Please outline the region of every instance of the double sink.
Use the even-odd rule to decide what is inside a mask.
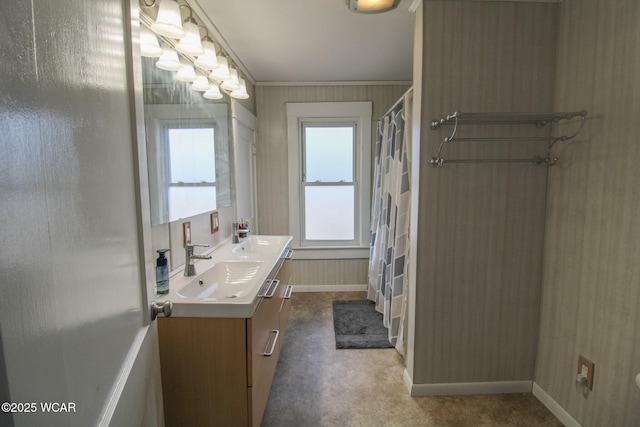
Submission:
[[[292,238],[291,236],[271,236],[253,235],[246,238],[240,243],[227,243],[211,252],[211,259],[196,262],[197,274],[191,277],[185,277],[181,274],[170,277],[170,292],[157,301],[172,300],[173,308],[172,317],[238,317],[251,318],[260,300],[262,289],[266,287],[277,271],[279,264],[285,255]]]

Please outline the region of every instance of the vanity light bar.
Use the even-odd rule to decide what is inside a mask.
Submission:
[[[196,73],[208,76],[208,80],[215,80],[211,85],[221,89],[230,96],[237,99],[245,99],[249,98],[246,88],[246,84],[239,74],[235,65],[231,61],[226,53],[221,50],[217,55],[215,68],[212,60],[204,61],[199,60],[199,56],[190,54],[183,49],[176,49],[181,40],[155,31],[155,36],[159,37],[164,44],[162,48],[163,53],[175,60],[173,53],[182,58],[179,62],[186,61],[192,65]],[[215,46],[206,27],[198,25],[194,17],[191,7],[180,5],[189,9],[190,14],[186,21],[198,28],[203,28],[207,33],[202,39],[206,47],[203,55],[216,55]],[[140,3],[140,20],[143,25],[140,33],[145,35],[141,40],[152,44],[153,42],[150,38],[154,33],[149,34],[146,29],[153,30],[155,22],[143,9],[143,3]],[[167,65],[163,62],[157,67],[164,70],[177,71],[181,69],[183,65]],[[208,89],[206,99],[218,99],[223,96],[218,89],[219,95]],[[223,84],[232,75],[234,79],[235,85],[231,86]],[[156,2],[151,5],[144,4],[145,7],[153,7]],[[147,52],[146,45],[144,50],[141,46],[141,51]],[[242,85],[237,84],[241,81]]]

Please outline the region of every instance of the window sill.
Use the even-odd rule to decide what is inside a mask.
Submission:
[[[293,247],[294,251],[294,259],[298,259],[311,260],[315,259],[319,260],[332,259],[368,259],[370,254],[370,249],[367,247]]]

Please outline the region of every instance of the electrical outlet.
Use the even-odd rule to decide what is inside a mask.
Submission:
[[[578,366],[577,373],[583,375],[587,379],[586,386],[590,389],[588,390],[593,390],[594,370],[595,364],[591,361],[585,357],[579,354],[578,361]]]

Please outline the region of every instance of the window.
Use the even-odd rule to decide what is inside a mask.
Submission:
[[[145,105],[146,142],[150,209],[152,225],[163,224],[214,210],[218,207],[229,205],[232,201],[230,136],[228,130],[228,104],[151,104]]]
[[[304,241],[354,241],[356,236],[355,223],[355,204],[356,185],[354,173],[355,124],[315,124],[302,122],[303,153],[302,160],[303,174],[301,184],[304,210],[303,237]]]
[[[358,258],[368,256],[370,208],[371,121],[371,103],[366,102],[344,103],[287,103],[289,139],[289,197],[290,231],[294,238],[294,246],[303,249],[325,249],[317,252],[318,258],[325,257],[327,249],[346,249],[340,257]],[[332,257],[336,257],[336,252],[332,250]]]
[[[165,128],[167,145],[168,171],[167,176],[169,217],[171,221],[187,217],[216,208],[216,175],[214,133],[214,128],[210,127],[196,128],[191,127],[179,128],[169,126]]]

